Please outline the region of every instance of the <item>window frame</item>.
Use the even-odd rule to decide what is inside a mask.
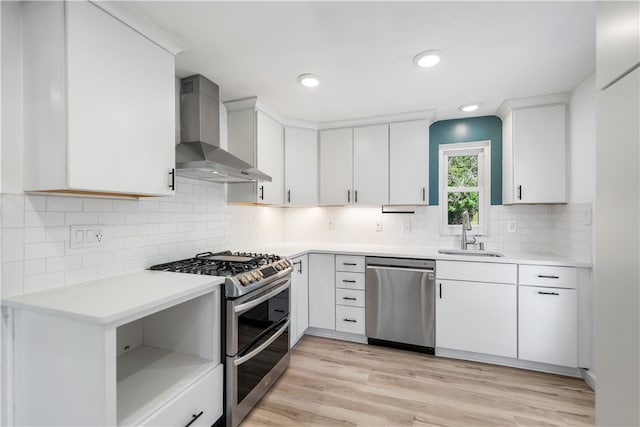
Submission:
[[[472,229],[469,233],[473,235],[488,235],[488,218],[491,195],[491,140],[474,141],[450,144],[440,144],[439,149],[439,179],[440,209],[440,235],[461,235],[461,225],[448,225],[448,192],[456,192],[478,191],[479,199],[478,207],[479,219],[479,224]],[[474,155],[478,154],[478,187],[448,187],[448,158],[452,156]]]

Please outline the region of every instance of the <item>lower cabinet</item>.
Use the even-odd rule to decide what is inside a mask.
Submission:
[[[336,307],[336,331],[345,332],[363,335],[365,334],[365,307],[358,307],[338,305]]]
[[[290,298],[290,311],[291,315],[290,332],[290,344],[292,348],[304,334],[309,325],[309,277],[308,254],[292,259],[294,269],[292,275]]]
[[[317,254],[311,253],[309,256],[309,327],[335,330],[335,256],[332,254]]]
[[[573,289],[543,287],[519,286],[518,308],[519,312],[519,359],[569,367],[577,367],[577,291]]]
[[[508,284],[472,282],[449,280],[438,280],[436,290],[436,347],[515,358],[517,357],[517,286],[513,284]]]

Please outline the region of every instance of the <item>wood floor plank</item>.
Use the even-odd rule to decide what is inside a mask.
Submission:
[[[276,426],[585,426],[594,425],[594,392],[580,379],[493,365],[437,357],[411,352],[309,336],[305,336],[292,351],[290,368],[243,422],[241,427]]]

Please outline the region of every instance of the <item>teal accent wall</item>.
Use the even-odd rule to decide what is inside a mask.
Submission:
[[[445,144],[491,140],[491,205],[502,205],[502,120],[495,116],[483,116],[470,118],[438,121],[432,124],[429,129],[429,205],[439,205],[439,145]]]

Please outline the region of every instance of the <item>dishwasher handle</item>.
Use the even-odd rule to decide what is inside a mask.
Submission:
[[[367,265],[365,268],[375,270],[382,270],[405,271],[418,272],[427,273],[434,273],[436,269],[426,268],[415,268],[395,266],[370,265]]]

